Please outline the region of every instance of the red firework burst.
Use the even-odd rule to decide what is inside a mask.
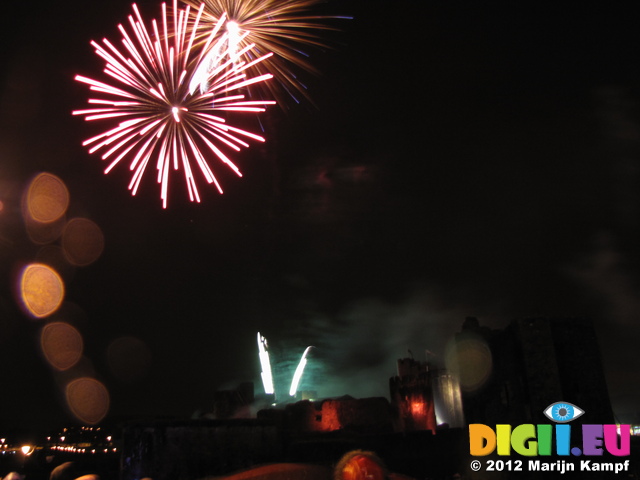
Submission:
[[[73,111],[73,115],[83,115],[87,121],[117,121],[115,126],[83,142],[91,154],[100,151],[104,160],[109,162],[105,174],[127,158],[132,175],[129,188],[134,196],[150,163],[155,162],[163,207],[167,207],[170,170],[183,172],[191,201],[201,202],[193,171],[198,168],[209,184],[213,183],[221,194],[222,190],[207,160],[212,155],[241,176],[240,171],[223,150],[239,151],[252,141],[265,142],[263,137],[228,124],[217,112],[262,112],[275,101],[247,101],[242,91],[245,86],[269,80],[273,76],[267,72],[253,78],[248,74],[255,66],[272,55],[268,53],[250,62],[234,62],[230,59],[212,69],[206,69],[206,81],[198,80],[199,85],[206,84],[206,88],[192,89],[193,77],[203,71],[201,64],[207,60],[205,54],[212,45],[225,45],[229,43],[219,27],[212,29],[208,39],[202,46],[195,46],[195,36],[204,6],[194,15],[189,15],[189,7],[181,11],[174,0],[172,21],[167,20],[166,4],[162,4],[162,20],[160,26],[154,19],[149,32],[137,7],[133,5],[134,15],[129,16],[130,34],[124,26],[118,25],[124,50],[120,50],[105,38],[102,43],[90,42],[105,63],[104,73],[111,79],[108,83],[77,75],[74,79],[89,86],[90,90],[101,94],[99,98],[91,98],[87,101],[93,108]],[[251,50],[254,45],[246,45],[244,52]]]

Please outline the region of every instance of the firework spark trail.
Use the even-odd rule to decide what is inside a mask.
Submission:
[[[291,386],[289,392],[290,396],[295,396],[298,388],[299,383],[304,371],[307,362],[306,358],[308,353],[313,346],[308,346],[305,350],[297,367],[294,373]]]
[[[74,79],[89,86],[90,90],[102,94],[99,98],[90,98],[87,102],[97,108],[73,111],[73,115],[83,115],[87,121],[118,119],[117,126],[84,141],[90,152],[102,151],[102,159],[110,161],[104,172],[108,173],[125,158],[133,157],[129,167],[133,174],[128,188],[135,196],[149,163],[155,159],[163,207],[167,207],[170,170],[183,170],[190,200],[200,202],[192,161],[196,164],[206,181],[214,184],[221,194],[222,190],[207,161],[207,152],[212,153],[238,175],[242,176],[237,166],[227,157],[221,148],[229,148],[237,152],[249,146],[248,140],[265,142],[263,137],[227,124],[224,118],[213,114],[219,111],[261,113],[275,101],[247,101],[239,89],[273,78],[267,72],[251,78],[247,72],[270,57],[270,53],[259,56],[252,62],[233,62],[224,50],[225,59],[198,81],[206,82],[207,88],[196,93],[190,90],[190,85],[207,53],[206,47],[218,43],[228,43],[220,32],[221,26],[211,29],[203,44],[196,48],[196,34],[205,5],[200,6],[195,15],[190,15],[190,6],[181,11],[173,0],[173,23],[168,23],[166,5],[162,3],[162,24],[152,21],[152,35],[148,30],[137,7],[133,5],[134,15],[129,16],[130,32],[119,24],[124,50],[120,50],[105,38],[102,43],[91,42],[97,55],[106,62],[104,73],[115,81],[114,85],[78,75]],[[254,45],[246,43],[241,51],[243,55],[252,50]]]
[[[273,394],[275,393],[271,368],[267,346],[267,340],[258,331],[257,338],[258,345],[259,351],[259,357],[261,364],[262,371],[261,375],[265,392],[265,394]]]
[[[334,30],[334,28],[321,22],[329,18],[348,18],[346,17],[329,17],[305,14],[320,0],[204,0],[205,7],[202,16],[198,38],[206,38],[209,28],[220,28],[220,21],[224,24],[227,33],[226,44],[228,54],[234,63],[245,53],[251,59],[269,52],[275,53],[269,60],[253,67],[257,75],[269,72],[275,77],[277,85],[272,82],[262,85],[274,99],[281,96],[278,85],[297,102],[296,94],[300,93],[309,100],[306,88],[291,70],[290,65],[294,65],[312,73],[318,73],[304,53],[299,50],[299,46],[326,47],[316,34],[317,30]],[[242,49],[248,44],[256,44],[256,50],[242,53]],[[184,0],[188,4],[196,8],[202,0]],[[212,58],[221,58],[217,52],[212,54]]]

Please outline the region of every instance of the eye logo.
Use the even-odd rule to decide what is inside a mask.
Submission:
[[[575,405],[567,402],[557,402],[548,406],[543,413],[551,420],[558,423],[566,423],[576,419],[586,412]]]

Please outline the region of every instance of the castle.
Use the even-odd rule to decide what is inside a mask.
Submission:
[[[242,384],[238,389],[218,393],[216,406],[217,418],[208,420],[143,422],[126,425],[123,437],[122,480],[132,480],[146,476],[159,480],[203,477],[207,475],[222,475],[259,464],[279,462],[298,462],[331,465],[347,452],[358,449],[375,451],[392,471],[417,478],[452,478],[468,467],[468,442],[465,426],[470,423],[546,423],[543,410],[553,402],[564,401],[579,405],[585,412],[585,422],[613,424],[613,415],[600,358],[596,335],[591,322],[585,319],[553,319],[541,318],[514,320],[502,331],[483,327],[476,318],[465,319],[461,330],[455,337],[448,370],[410,358],[398,359],[397,374],[389,379],[389,397],[355,398],[348,396],[319,400],[304,400],[278,407],[263,408],[252,418],[232,418],[238,411],[249,408],[255,401],[251,384]]]

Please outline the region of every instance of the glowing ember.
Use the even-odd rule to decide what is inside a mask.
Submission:
[[[154,19],[150,33],[137,7],[133,5],[134,15],[129,16],[130,32],[119,24],[124,50],[119,49],[106,38],[101,43],[91,42],[96,52],[106,63],[104,73],[114,81],[114,85],[78,75],[75,79],[101,95],[87,101],[94,108],[73,111],[73,115],[83,115],[87,121],[118,121],[117,125],[85,141],[90,153],[101,151],[103,160],[110,161],[104,172],[109,172],[125,158],[130,159],[129,167],[133,174],[129,188],[135,196],[149,163],[155,162],[163,207],[167,206],[170,170],[182,170],[187,185],[190,201],[201,202],[194,175],[195,164],[209,184],[214,183],[221,194],[222,190],[207,161],[208,154],[212,153],[238,175],[242,176],[238,168],[222,150],[229,149],[237,152],[248,146],[248,140],[265,142],[263,137],[227,124],[224,118],[212,114],[216,112],[263,112],[272,101],[248,101],[240,91],[243,87],[268,80],[273,76],[267,73],[249,78],[248,71],[270,55],[263,54],[250,63],[227,60],[210,69],[202,69],[210,45],[220,45],[223,56],[228,57],[227,34],[213,28],[202,45],[195,46],[195,37],[204,6],[194,15],[189,14],[190,8],[179,10],[174,0],[172,23],[167,20],[166,6],[162,3],[162,20],[160,26]],[[205,91],[189,89],[194,76],[198,76],[198,83],[207,85]],[[252,50],[253,45],[246,45],[238,54],[243,55]]]

